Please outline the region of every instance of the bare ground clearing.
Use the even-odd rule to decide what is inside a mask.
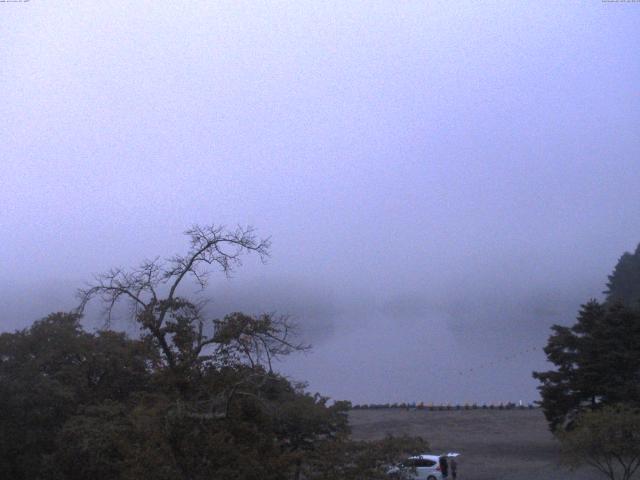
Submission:
[[[541,410],[482,410],[438,411],[391,409],[374,410],[354,410],[349,413],[354,439],[370,439],[381,438],[388,434],[420,436],[428,441],[434,453],[457,451],[461,453],[458,480],[596,480],[600,477],[588,469],[572,473],[559,465],[558,444],[548,430]]]

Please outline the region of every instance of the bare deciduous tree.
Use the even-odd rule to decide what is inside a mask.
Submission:
[[[105,303],[109,321],[114,306],[121,299],[129,300],[136,314],[149,305],[160,301],[158,290],[162,288],[168,288],[168,293],[163,300],[170,303],[175,297],[179,287],[187,277],[192,277],[204,290],[212,266],[217,265],[225,275],[230,276],[234,268],[241,265],[241,255],[253,252],[258,254],[263,261],[269,256],[270,240],[257,238],[252,227],[238,227],[234,230],[228,230],[223,226],[208,226],[204,227],[195,225],[184,233],[190,238],[190,249],[185,255],[176,255],[162,262],[157,256],[154,260],[147,260],[138,267],[130,270],[114,269],[95,277],[95,281],[79,291],[80,304],[79,311],[83,310],[89,300],[97,296]]]
[[[228,277],[240,264],[243,254],[257,253],[263,262],[269,254],[270,240],[257,238],[251,227],[228,230],[221,226],[195,226],[184,233],[190,238],[190,248],[186,254],[174,256],[166,260],[155,259],[145,261],[138,267],[128,270],[117,268],[96,276],[94,280],[78,292],[80,301],[79,312],[83,311],[89,301],[95,298],[104,303],[108,326],[115,306],[121,302],[127,302],[131,308],[131,316],[159,349],[168,368],[179,371],[183,377],[185,370],[205,364],[219,367],[234,364],[242,364],[272,372],[272,359],[309,347],[295,341],[292,335],[294,328],[288,317],[265,314],[256,317],[234,312],[221,320],[205,321],[202,306],[179,295],[179,288],[190,279],[202,289],[206,288],[210,273],[216,267]]]

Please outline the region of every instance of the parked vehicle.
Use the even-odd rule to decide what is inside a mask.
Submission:
[[[450,452],[442,455],[424,454],[410,457],[400,464],[389,469],[388,473],[390,477],[405,480],[443,480],[440,464],[443,457],[449,459],[460,456],[457,452]]]
[[[440,457],[438,455],[425,454],[411,457],[388,471],[389,475],[393,478],[419,480],[442,480],[442,475],[440,470],[439,461]]]

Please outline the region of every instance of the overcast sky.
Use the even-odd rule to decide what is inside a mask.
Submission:
[[[131,266],[146,258],[183,252],[187,246],[183,231],[194,223],[250,224],[274,241],[269,263],[248,259],[232,280],[216,279],[210,289],[213,313],[274,311],[292,314],[315,349],[280,366],[284,372],[331,397],[359,402],[429,401],[531,401],[538,397],[530,371],[546,367],[542,351],[552,323],[572,323],[580,303],[601,295],[607,276],[624,250],[633,250],[640,240],[640,4],[600,2],[299,2],[76,2],[34,0],[24,3],[0,3],[0,116],[0,330],[20,329],[51,311],[72,308],[75,289],[94,274],[113,266]]]

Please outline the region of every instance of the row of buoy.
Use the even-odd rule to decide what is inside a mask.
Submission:
[[[386,404],[357,404],[352,407],[354,409],[396,409],[437,411],[440,410],[476,410],[480,409],[515,410],[513,409],[521,410],[537,408],[536,404],[530,403],[524,403],[521,401],[518,403],[508,402],[488,403],[476,403],[454,404],[449,403],[445,404],[437,404],[420,402],[420,403],[410,402],[412,403]]]

